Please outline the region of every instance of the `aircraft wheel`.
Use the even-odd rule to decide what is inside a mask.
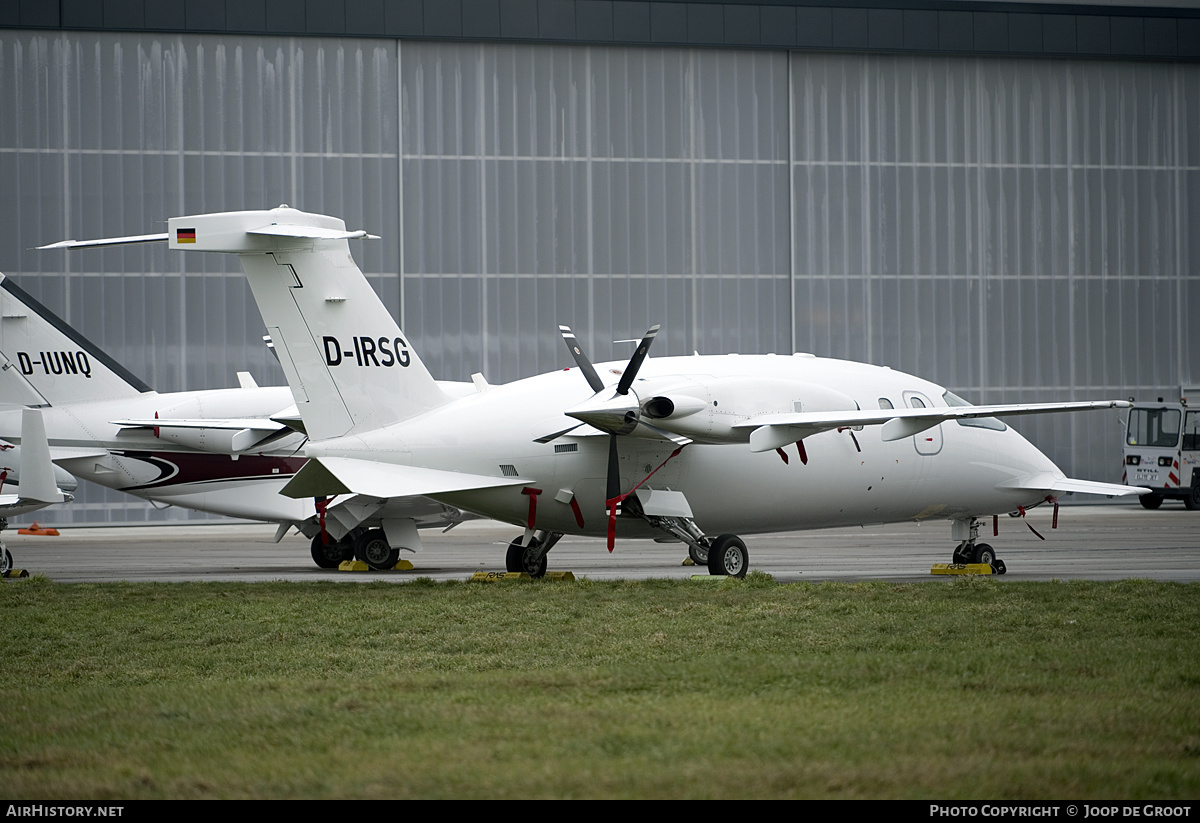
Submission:
[[[956,547],[952,555],[952,563],[958,565],[963,565],[972,562],[972,548],[965,540]]]
[[[313,539],[311,545],[311,556],[318,567],[326,569],[336,568],[344,560],[350,559],[353,555],[353,547],[347,540],[337,541],[330,537],[328,544],[324,543],[322,534],[318,533]]]
[[[1162,504],[1164,498],[1160,495],[1151,493],[1149,494],[1141,495],[1138,499],[1143,508],[1150,510],[1158,509]]]
[[[368,530],[357,537],[355,541],[354,553],[356,557],[366,563],[370,568],[378,570],[385,570],[394,568],[399,560],[399,550],[391,547],[383,530],[378,528]]]
[[[694,564],[698,566],[707,566],[709,553],[707,549],[689,544],[688,554]]]
[[[743,579],[748,569],[748,553],[744,542],[734,534],[723,534],[713,540],[708,551],[707,564],[711,575],[724,575]]]
[[[14,560],[12,555],[8,549],[3,547],[0,557],[0,573],[6,574],[11,571],[14,565]]]
[[[542,554],[539,559],[537,556],[539,545],[535,539],[528,548],[522,544],[522,538],[518,537],[509,544],[506,556],[506,571],[515,573],[526,572],[533,578],[541,578],[545,576],[548,566],[548,554]]]
[[[1185,507],[1189,510],[1200,510],[1200,484],[1194,481],[1187,496],[1184,499]],[[1148,495],[1142,497],[1143,500]]]
[[[995,551],[989,544],[983,543],[979,543],[974,546],[973,562],[976,563],[992,565],[996,559]]]

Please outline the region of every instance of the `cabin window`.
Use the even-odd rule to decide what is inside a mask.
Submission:
[[[892,402],[886,398],[882,397],[878,399],[879,408],[882,410],[889,410],[894,408]]]
[[[1178,443],[1180,431],[1180,410],[1163,408],[1158,409],[1136,408],[1131,410],[1127,432],[1127,445],[1134,446],[1174,448]]]
[[[962,427],[978,428],[999,431],[1007,430],[1007,425],[995,417],[981,417],[979,418],[960,418],[955,421]],[[969,407],[973,405],[951,392],[947,391],[943,395],[943,399],[948,407]]]

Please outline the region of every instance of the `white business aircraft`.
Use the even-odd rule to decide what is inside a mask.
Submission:
[[[15,449],[6,450],[0,458],[0,533],[7,527],[9,518],[36,511],[47,506],[72,500],[72,495],[60,487],[50,455],[50,450],[40,410],[28,408],[21,410],[21,439],[23,447],[19,452]],[[7,575],[13,568],[13,556],[0,539],[0,574]],[[19,487],[12,482],[18,475],[20,479]],[[3,491],[7,481],[10,491]]]
[[[306,460],[300,452],[305,437],[288,387],[258,387],[247,373],[239,373],[240,388],[158,394],[19,287],[12,279],[0,274],[0,401],[19,406],[0,411],[0,436],[20,442],[21,405],[41,407],[59,483],[74,488],[72,475],[145,499],[159,506],[168,505],[278,524],[277,542],[293,525],[309,537],[320,536],[320,518],[313,501],[288,498],[278,493]],[[409,514],[426,525],[446,527],[465,519],[463,512],[427,499],[411,502]],[[313,559],[327,569],[352,556],[358,532],[337,544],[313,541]],[[471,383],[447,384],[446,390],[460,394],[476,391]],[[21,460],[18,446],[7,459],[15,464]],[[326,517],[339,515],[336,507]]]
[[[282,489],[294,498],[354,495],[357,521],[343,518],[324,526],[333,540],[360,527],[381,547],[419,549],[418,521],[389,513],[389,506],[424,497],[525,528],[506,553],[508,570],[544,575],[548,552],[565,533],[606,538],[610,552],[617,537],[677,539],[714,574],[744,576],[750,561],[740,534],[944,518],[952,521],[953,560],[999,564],[991,547],[978,541],[981,517],[1031,508],[1069,492],[1118,496],[1147,490],[1067,478],[1048,458],[997,418],[1128,406],[1118,401],[972,407],[938,385],[890,369],[811,356],[707,356],[646,358],[658,327],[647,332],[629,363],[591,364],[568,327],[561,330],[577,366],[454,398],[437,384],[355,264],[347,240],[372,237],[363,231],[347,231],[341,219],[280,208],[171,218],[167,234],[54,244],[62,248],[166,241],[173,250],[238,254],[283,367],[308,435],[306,464]]]

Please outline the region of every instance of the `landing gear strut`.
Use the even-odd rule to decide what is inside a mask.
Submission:
[[[1006,574],[1006,568],[1004,562],[998,559],[994,549],[990,544],[977,542],[980,523],[978,519],[973,518],[968,522],[957,520],[953,522],[952,533],[954,537],[961,537],[961,529],[967,529],[967,535],[958,545],[955,549],[952,556],[952,563],[957,565],[976,564],[984,564],[992,566],[997,574]]]
[[[745,543],[735,534],[723,534],[713,538],[706,537],[691,518],[648,515],[637,508],[636,504],[629,509],[635,514],[641,517],[651,525],[670,534],[688,545],[689,556],[694,564],[707,567],[711,575],[741,577],[746,575],[749,564]]]
[[[529,540],[528,546],[524,541],[524,536],[516,538],[510,543],[506,555],[506,571],[514,573],[526,572],[533,578],[540,578],[546,575],[548,564],[547,556],[549,551],[562,537],[562,533],[535,530]]]

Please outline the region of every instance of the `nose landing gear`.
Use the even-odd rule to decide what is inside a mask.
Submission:
[[[952,565],[985,564],[991,566],[995,574],[1006,574],[1006,567],[1003,561],[998,559],[995,549],[989,544],[977,542],[980,523],[978,519],[972,517],[969,521],[961,520],[953,520],[952,531],[952,537],[960,540],[952,555]]]

